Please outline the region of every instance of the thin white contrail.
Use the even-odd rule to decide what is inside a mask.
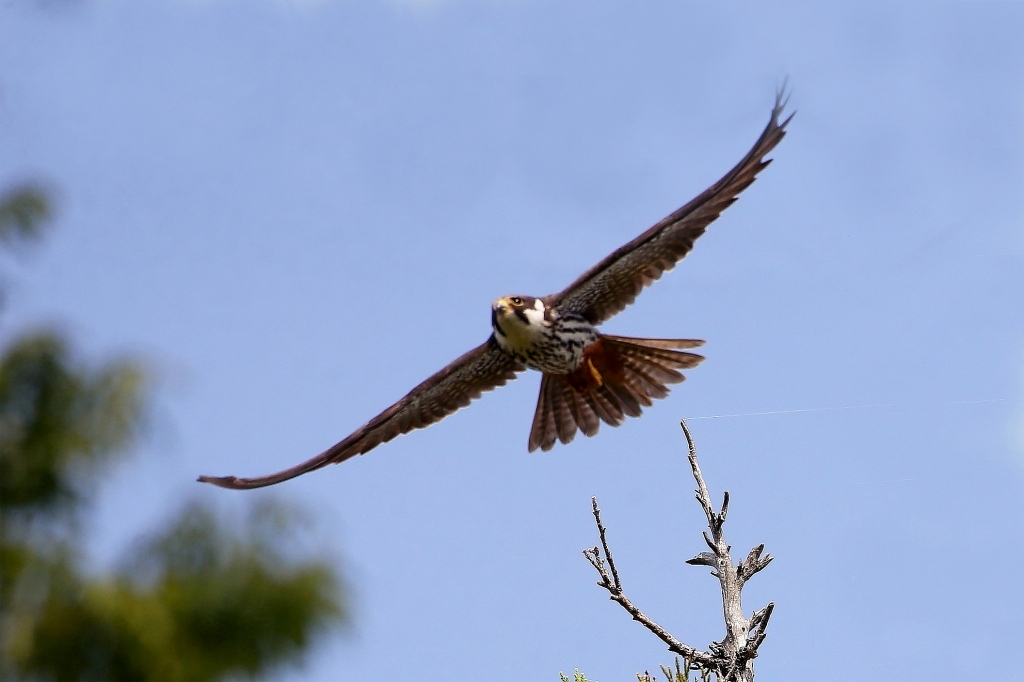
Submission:
[[[831,411],[894,407],[903,407],[938,406],[1002,402],[1010,400],[1005,398],[974,400],[908,405],[898,403],[874,404],[851,406],[827,407],[781,410],[744,413],[697,416],[683,418],[687,420],[713,419],[724,418],[785,414],[825,411]]]

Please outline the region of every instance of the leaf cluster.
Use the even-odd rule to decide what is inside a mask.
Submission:
[[[145,374],[140,364],[124,360],[113,361],[97,369],[81,366],[71,358],[65,341],[55,333],[40,333],[24,336],[10,344],[0,361],[0,511],[8,521],[26,521],[34,515],[72,512],[82,500],[83,484],[100,470],[100,465],[124,451],[136,433],[144,410]]]
[[[296,535],[296,520],[286,507],[269,501],[255,506],[242,526],[224,523],[210,506],[192,501],[168,524],[134,544],[117,570],[90,576],[82,569],[83,517],[95,493],[93,483],[113,462],[131,452],[144,420],[149,384],[143,364],[122,357],[97,366],[77,359],[68,340],[56,332],[39,332],[14,338],[0,349],[0,679],[121,680],[196,681],[265,676],[273,667],[298,662],[319,633],[346,620],[341,579],[330,560],[292,552],[285,542]],[[45,193],[27,186],[0,195],[0,247],[36,236],[50,211]]]
[[[72,558],[64,554],[35,563],[29,583],[41,583],[38,595],[23,590],[22,602],[37,602],[30,616],[17,618],[8,632],[11,644],[8,649],[22,676],[68,680],[214,680],[234,676],[256,677],[283,663],[298,660],[318,631],[345,616],[337,578],[328,562],[292,563],[277,550],[261,542],[252,542],[254,519],[240,533],[228,531],[207,506],[191,504],[170,527],[139,543],[123,566],[112,575],[90,580],[80,575]]]
[[[17,241],[38,237],[43,227],[52,214],[51,204],[44,189],[32,182],[5,190],[0,195],[0,243],[9,245]]]

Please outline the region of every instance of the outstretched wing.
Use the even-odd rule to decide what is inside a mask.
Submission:
[[[693,243],[720,214],[738,198],[739,193],[754,181],[758,173],[771,162],[763,159],[782,139],[791,116],[780,122],[779,117],[786,103],[780,90],[768,124],[754,146],[738,164],[716,183],[690,202],[611,254],[580,277],[563,291],[548,298],[547,302],[563,311],[580,314],[593,324],[599,324],[621,311],[635,299],[645,286],[660,278],[663,272],[669,270],[691,250]]]
[[[526,368],[501,349],[491,336],[487,342],[463,355],[416,387],[407,395],[340,442],[310,460],[275,474],[257,478],[199,476],[199,481],[233,489],[250,489],[272,485],[369,451],[378,445],[410,431],[431,425],[468,404],[484,392],[505,384]]]

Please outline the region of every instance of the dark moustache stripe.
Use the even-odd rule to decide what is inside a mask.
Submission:
[[[492,323],[492,327],[495,333],[502,336],[506,336],[505,332],[502,330],[497,321],[497,312],[492,309],[492,317],[491,321]]]

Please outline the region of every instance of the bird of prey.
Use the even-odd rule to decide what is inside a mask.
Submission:
[[[436,423],[481,395],[515,378],[518,373],[530,368],[542,373],[539,396],[528,443],[528,451],[552,449],[556,440],[569,444],[578,430],[591,437],[598,432],[600,421],[616,427],[627,417],[640,417],[641,408],[668,394],[667,384],[684,381],[679,370],[694,368],[704,357],[686,351],[704,344],[701,340],[633,338],[601,334],[596,327],[624,309],[646,287],[681,260],[709,225],[754,181],[757,174],[771,162],[764,158],[784,137],[791,116],[779,121],[785,104],[780,90],[768,123],[755,144],[737,165],[704,192],[595,265],[559,293],[539,298],[522,295],[503,296],[491,305],[491,337],[412,389],[407,395],[336,444],[310,460],[275,474],[254,478],[200,476],[199,481],[234,489],[249,489],[269,486],[364,453],[400,435]]]

